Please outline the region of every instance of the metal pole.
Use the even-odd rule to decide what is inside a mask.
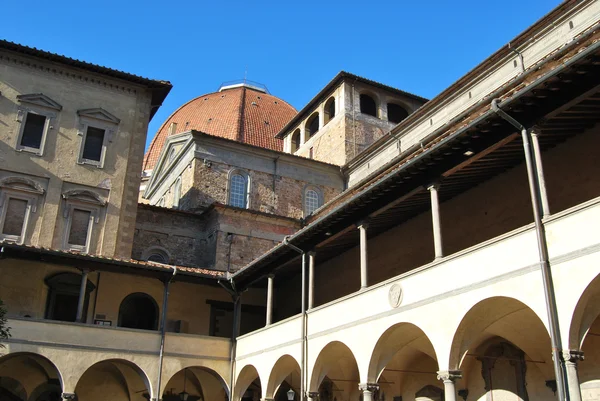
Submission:
[[[505,112],[498,107],[498,99],[494,99],[491,106],[493,111],[512,125],[521,130],[524,151],[535,225],[539,257],[547,311],[549,322],[549,328],[552,346],[552,352],[553,362],[557,384],[557,396],[560,401],[565,400],[566,391],[565,380],[566,369],[565,368],[561,350],[562,344],[560,336],[559,324],[551,270],[550,266],[545,229],[541,217],[541,204],[539,186],[537,178],[535,159],[531,149],[528,130],[521,124]]]
[[[158,371],[157,384],[157,394],[154,400],[161,400],[161,393],[160,395],[161,386],[162,370],[164,354],[165,337],[166,333],[166,322],[168,306],[169,290],[171,281],[172,281],[177,271],[176,267],[172,265],[173,271],[172,276],[164,284],[164,290],[162,312],[161,319],[160,332],[161,342],[160,340],[159,357]]]
[[[301,362],[301,386],[300,391],[301,393],[300,400],[303,401],[305,400],[305,388],[306,374],[305,370],[306,358],[306,297],[306,268],[308,256],[306,253],[302,253],[302,271],[301,278],[302,282],[301,289],[301,302],[302,324],[302,338],[301,345],[302,343]]]

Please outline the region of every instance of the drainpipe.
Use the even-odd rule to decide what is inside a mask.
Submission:
[[[171,281],[173,280],[177,272],[176,266],[171,266],[173,270],[172,274],[168,281],[165,283],[164,290],[162,310],[161,323],[160,331],[161,339],[159,353],[158,375],[157,380],[157,389],[158,395],[153,399],[160,401],[161,399],[160,397],[161,381],[165,340],[167,311],[168,305],[169,289]]]
[[[562,401],[565,400],[566,393],[565,380],[566,369],[561,354],[562,345],[560,336],[558,316],[551,270],[549,259],[545,229],[541,217],[541,198],[535,158],[530,147],[529,134],[528,130],[521,124],[500,108],[498,99],[493,99],[491,105],[491,110],[503,119],[521,131],[526,162],[527,171],[533,210],[540,264],[542,274],[547,313],[549,318],[549,327],[552,346],[552,352],[553,362],[557,385],[558,400]]]
[[[218,284],[232,297],[233,305],[233,316],[231,340],[230,361],[230,385],[228,401],[233,401],[235,382],[235,368],[237,349],[237,336],[239,336],[241,315],[241,294],[236,289],[235,283],[233,279],[229,278],[231,289],[226,286],[219,279]]]
[[[305,401],[305,392],[306,371],[305,367],[306,345],[307,318],[306,311],[306,301],[305,297],[306,291],[306,271],[308,256],[303,250],[290,243],[289,243],[287,235],[283,240],[282,244],[302,255],[301,292],[301,312],[302,316],[301,333],[301,347],[302,347],[300,364],[301,370],[300,395],[300,401]]]

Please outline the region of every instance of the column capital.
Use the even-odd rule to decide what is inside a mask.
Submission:
[[[316,255],[316,251],[312,250],[310,251],[308,251],[307,254],[312,257],[314,257]]]
[[[272,279],[274,279],[275,278],[275,274],[273,273],[271,273],[267,275],[267,278]]]
[[[438,180],[425,185],[425,188],[430,191],[434,190],[436,191],[440,189],[441,185],[441,181]]]
[[[454,382],[455,380],[463,378],[462,377],[462,372],[458,370],[450,370],[446,371],[438,371],[437,374],[437,379],[445,382],[448,381]]]
[[[563,349],[561,353],[563,358],[565,362],[569,362],[576,363],[579,361],[583,361],[584,359],[584,354],[582,351]]]
[[[369,226],[369,219],[365,219],[358,221],[356,224],[357,228],[362,228],[367,229]]]
[[[76,398],[76,394],[74,393],[64,393],[63,391],[62,395],[62,399],[65,400],[75,400]]]
[[[379,385],[376,383],[360,383],[358,386],[360,391],[369,391],[371,392],[379,390]]]
[[[531,127],[530,130],[529,129],[531,135],[536,136],[542,135],[542,129],[539,125],[535,125]]]
[[[313,400],[317,400],[319,397],[319,392],[314,392],[306,391],[307,397],[311,398]]]

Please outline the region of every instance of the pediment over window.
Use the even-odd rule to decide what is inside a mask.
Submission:
[[[89,109],[82,109],[77,112],[80,117],[84,117],[91,118],[102,121],[118,125],[120,123],[120,119],[115,116],[107,111],[101,108],[91,108]]]
[[[103,206],[107,203],[105,199],[98,194],[94,192],[87,190],[73,190],[62,193],[63,199],[76,201]]]
[[[19,190],[27,192],[31,192],[39,194],[44,194],[45,190],[39,183],[33,180],[27,178],[14,176],[16,177],[7,177],[0,180],[0,188],[10,188],[15,190]]]
[[[17,96],[17,100],[22,103],[26,103],[53,109],[58,111],[62,110],[62,105],[61,105],[47,96],[41,93],[35,93],[33,94],[26,94]]]

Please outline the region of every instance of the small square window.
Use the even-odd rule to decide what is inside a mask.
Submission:
[[[21,237],[23,233],[27,212],[28,202],[27,200],[12,198],[8,198],[4,222],[2,229],[2,234],[8,236]]]
[[[85,136],[85,140],[83,148],[82,159],[88,160],[100,163],[101,161],[105,134],[105,130],[99,128],[88,126],[87,131]]]
[[[91,211],[74,208],[72,213],[68,239],[68,244],[73,245],[84,248],[88,245],[87,242],[91,218]]]
[[[26,115],[23,130],[20,141],[20,147],[40,150],[43,137],[46,126],[46,116],[29,112]]]

